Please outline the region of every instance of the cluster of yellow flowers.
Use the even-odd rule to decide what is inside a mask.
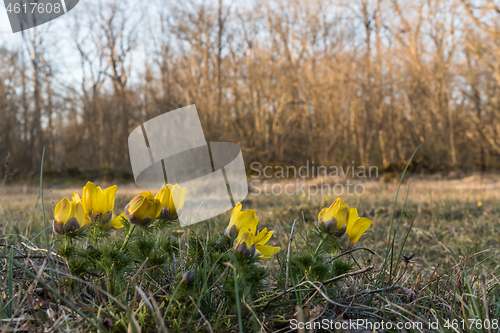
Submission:
[[[368,229],[373,222],[369,219],[364,217],[359,217],[358,212],[356,208],[351,208],[338,198],[327,208],[323,208],[318,215],[318,226],[323,225],[327,231],[335,234],[339,239],[338,243],[342,249],[347,250],[353,247],[357,243],[359,239]]]
[[[180,188],[177,184],[173,185],[167,184],[162,187],[155,197],[150,191],[141,193],[135,197],[126,205],[124,212],[115,218],[113,211],[117,186],[115,185],[102,190],[100,186],[95,186],[92,182],[88,182],[83,188],[81,197],[78,193],[73,193],[72,197],[72,201],[65,197],[56,205],[54,213],[53,228],[54,232],[61,235],[90,226],[94,224],[98,224],[105,230],[112,231],[123,227],[122,219],[126,217],[131,223],[144,226],[149,226],[156,218],[174,220],[178,218],[177,211],[183,207],[186,195],[186,188]]]
[[[143,192],[135,197],[126,205],[124,214],[132,224],[147,226],[151,224],[156,218],[170,220],[174,220],[178,218],[178,213],[177,209],[181,209],[184,205],[186,194],[186,188],[181,189],[176,183],[175,185],[165,184],[155,196],[150,192]]]
[[[177,185],[165,184],[155,196],[149,191],[138,194],[126,205],[123,213],[116,217],[113,213],[117,188],[116,184],[103,190],[99,186],[95,186],[92,182],[88,182],[82,190],[82,194],[73,193],[71,202],[66,196],[55,206],[53,225],[53,229],[56,234],[62,235],[97,224],[104,230],[111,231],[124,227],[122,220],[126,218],[134,225],[148,226],[157,219],[174,220],[178,219],[178,212],[184,205],[187,190]],[[266,228],[257,232],[258,221],[255,210],[249,209],[241,212],[242,204],[238,202],[232,211],[229,224],[223,233],[234,240],[234,246],[237,251],[248,257],[271,258],[281,249],[267,244],[274,232]],[[318,216],[318,226],[322,225],[329,232],[334,233],[338,240],[339,246],[345,250],[352,248],[358,241],[362,234],[366,232],[373,222],[367,218],[359,217],[357,209],[351,208],[338,198],[329,206],[322,209]]]
[[[126,205],[123,213],[115,217],[113,212],[117,188],[116,184],[103,190],[99,186],[95,186],[92,182],[88,182],[82,190],[82,195],[73,192],[72,201],[65,197],[55,206],[53,225],[53,229],[56,234],[62,235],[97,224],[106,231],[112,231],[124,227],[122,220],[126,218],[134,225],[148,226],[157,219],[174,220],[178,218],[178,210],[183,207],[186,195],[186,188],[180,188],[178,184],[173,185],[165,184],[155,196],[149,191],[138,194]],[[235,244],[236,250],[248,256],[254,256],[258,255],[262,258],[270,258],[281,249],[266,244],[274,233],[265,228],[257,233],[258,220],[254,210],[241,211],[242,206],[239,202],[233,209],[229,224],[224,233],[231,238],[237,237]]]
[[[257,255],[261,258],[265,259],[272,258],[280,249],[280,247],[274,247],[266,244],[274,233],[274,231],[268,231],[266,227],[261,231],[257,231],[258,220],[255,213],[255,210],[250,209],[242,212],[242,203],[237,203],[233,209],[228,227],[225,230],[225,235],[233,239],[237,235],[235,242],[235,247],[237,251],[248,257],[253,257]]]

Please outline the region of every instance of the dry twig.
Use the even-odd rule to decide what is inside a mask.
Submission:
[[[325,294],[321,291],[318,290],[318,288],[311,282],[309,281],[305,281],[287,289],[267,302],[262,311],[265,311],[268,306],[273,302],[281,297],[287,293],[297,288],[306,284],[310,284],[314,285],[315,290],[316,289],[323,295]],[[373,269],[375,267],[373,265],[366,267],[363,269],[352,272],[346,273],[325,281],[320,284],[325,285],[343,278],[345,277],[352,276],[364,273]],[[347,306],[332,301],[329,303],[335,304],[341,307],[345,307]]]
[[[209,322],[205,317],[201,311],[196,304],[196,303],[192,297],[190,295],[189,298],[193,303],[193,304],[207,325],[210,332],[213,333],[213,330]]]
[[[376,252],[369,248],[365,247],[358,247],[346,251],[330,259],[326,260],[323,264],[328,264],[341,257],[349,254],[354,252],[358,250],[365,250],[369,252],[374,255],[376,254]]]

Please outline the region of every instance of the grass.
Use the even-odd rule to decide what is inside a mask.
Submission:
[[[467,178],[452,180],[413,177],[410,185],[405,179],[399,198],[394,200],[398,183],[365,182],[365,195],[340,197],[375,222],[357,245],[375,252],[360,249],[339,257],[326,265],[322,263],[336,254],[328,245],[318,246],[322,239],[313,226],[319,210],[333,201],[335,196],[248,196],[242,206],[256,210],[260,229],[266,227],[276,232],[269,243],[282,249],[274,259],[261,260],[239,256],[221,234],[229,222],[229,212],[211,220],[186,228],[170,223],[134,231],[125,249],[121,250],[129,225],[111,234],[90,234],[75,240],[53,235],[50,228],[54,202],[82,188],[51,188],[50,184],[44,184],[42,201],[40,188],[33,186],[2,186],[0,230],[0,289],[0,330],[5,331],[36,331],[43,327],[47,330],[135,332],[291,332],[296,319],[306,325],[303,331],[334,332],[336,325],[359,319],[366,319],[365,325],[371,333],[373,325],[392,324],[392,332],[499,332],[500,269],[498,265],[498,244],[500,240],[500,178],[493,175],[482,177],[474,175]],[[118,187],[116,214],[139,190],[134,185]],[[333,327],[309,328],[330,319]],[[290,243],[290,233],[294,219],[297,227],[294,239]],[[290,281],[285,293],[287,267]],[[289,242],[291,259],[286,265]],[[185,274],[194,271],[193,281]],[[395,328],[398,323],[412,327]]]

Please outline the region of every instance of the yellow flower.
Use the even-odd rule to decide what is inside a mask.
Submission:
[[[280,247],[273,247],[269,245],[265,245],[269,240],[273,234],[273,231],[268,231],[266,228],[259,232],[255,237],[249,228],[245,228],[240,231],[236,240],[236,250],[244,255],[248,257],[252,257],[258,254],[260,258],[265,259],[272,258],[280,249]]]
[[[236,247],[236,251],[247,257],[254,257],[256,253],[256,245],[254,241],[254,237],[252,233],[251,233],[249,229],[245,228],[240,231],[237,238],[235,243]]]
[[[78,230],[86,225],[85,214],[82,206],[80,202],[71,201],[65,197],[56,205],[54,213],[53,225],[53,229],[55,233],[61,235],[74,231]]]
[[[345,233],[341,238],[339,242],[341,247],[344,249],[348,249],[352,248],[357,243],[359,239],[369,228],[373,221],[367,218],[358,216],[358,212],[356,208],[350,209],[347,225]]]
[[[318,216],[318,225],[323,224],[328,231],[335,232],[336,236],[339,237],[338,242],[342,249],[348,249],[353,247],[358,241],[361,235],[365,233],[373,222],[370,219],[358,216],[358,212],[356,208],[351,208],[346,204],[344,204],[338,197],[330,207],[321,210]]]
[[[104,228],[110,230],[118,229],[124,227],[119,217],[115,218],[113,213],[115,198],[117,187],[116,185],[109,187],[103,190],[98,186],[96,187],[92,182],[88,182],[82,190],[82,198],[77,193],[73,193],[72,197],[73,201],[81,203],[85,214],[87,224],[98,222]]]
[[[477,207],[481,207],[483,205],[482,201],[477,201]]]
[[[135,197],[126,205],[125,210],[125,215],[133,225],[134,224],[145,226],[149,225],[157,218],[160,213],[161,209],[161,204],[160,200],[156,199],[150,191],[141,193]]]
[[[342,232],[347,226],[348,219],[349,213],[349,209],[348,205],[343,203],[338,197],[328,208],[323,208],[318,215],[318,225],[323,224],[327,230],[335,233]]]
[[[253,257],[258,254],[262,259],[272,258],[280,249],[280,247],[273,247],[266,244],[274,233],[273,231],[269,231],[265,228],[256,234],[258,221],[254,210],[251,209],[241,212],[242,207],[242,203],[237,203],[232,212],[230,221],[228,226],[225,230],[225,235],[231,238],[238,234],[234,244],[237,251],[248,257]]]
[[[185,188],[180,189],[182,188],[177,184],[174,185],[169,184],[161,186],[162,187],[155,197],[157,199],[161,202],[161,212],[159,216],[160,219],[175,220],[178,218],[178,211],[183,207],[185,202],[185,198],[187,193]]]
[[[244,228],[249,229],[253,235],[255,234],[258,222],[255,212],[256,211],[251,209],[241,212],[242,207],[242,203],[237,203],[233,209],[228,227],[225,230],[225,235],[232,238]]]
[[[254,241],[256,245],[256,249],[260,254],[260,258],[266,259],[268,258],[272,258],[276,252],[277,253],[280,249],[280,247],[273,247],[269,245],[265,245],[269,240],[270,239],[274,232],[275,231],[268,231],[266,227],[262,231],[258,232],[259,233],[255,236]]]

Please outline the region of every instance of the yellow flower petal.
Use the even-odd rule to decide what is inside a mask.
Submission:
[[[341,229],[342,227],[347,226],[348,219],[350,210],[348,206],[349,205],[341,205],[338,210],[334,216],[337,220],[337,230]]]
[[[175,191],[175,190],[172,185],[168,184],[167,186],[169,195],[168,194],[167,201],[165,207],[167,207],[168,208],[170,212],[175,213],[177,212],[174,200],[174,195],[173,191]]]
[[[126,219],[125,214],[123,213],[121,214],[112,220],[111,221],[109,224],[110,229],[119,229],[124,227],[124,225],[122,221],[124,219]]]
[[[225,233],[228,237],[229,233],[233,225],[235,226],[237,233],[244,228],[249,228],[254,236],[256,231],[258,220],[255,214],[255,211],[250,209],[243,212],[241,212],[242,207],[242,203],[237,203],[233,209],[228,227],[225,229]]]
[[[170,187],[166,185],[163,185],[159,192],[156,194],[155,198],[161,201],[162,207],[166,207],[170,209],[168,206],[169,205],[169,201],[171,196]]]
[[[81,202],[80,196],[76,193],[72,193],[72,201],[79,202]]]
[[[329,208],[324,207],[326,208],[324,208],[319,212],[318,217],[318,221],[322,218],[328,209]]]
[[[236,227],[238,232],[244,228],[248,228],[253,235],[255,234],[257,228],[258,220],[257,218],[254,210],[249,209],[243,212],[240,212],[237,217],[236,221],[234,224]]]
[[[153,202],[149,216],[154,220],[158,217],[161,211],[162,206],[160,201],[156,199],[153,198],[154,201]]]
[[[353,243],[357,243],[359,239],[368,229],[373,222],[369,219],[364,217],[358,219],[353,223],[349,225],[348,226],[346,232],[349,236],[349,240]]]
[[[237,218],[239,213],[240,213],[242,208],[242,204],[239,202],[238,202],[233,209],[231,215],[230,221],[228,227],[228,231],[235,223]]]
[[[278,247],[273,247],[269,245],[256,245],[256,248],[259,253],[260,251],[260,255],[259,257],[263,259],[268,259],[273,257],[275,253],[277,253],[282,248]]]
[[[262,231],[258,232],[258,233],[255,237],[254,241],[257,246],[261,245],[262,246],[266,244],[274,233],[274,231],[267,231],[267,228],[264,228]]]
[[[147,217],[152,217],[151,211],[152,212],[155,208],[153,204],[155,203],[145,198],[142,200],[142,204],[135,210],[134,214],[137,218],[137,219],[141,220]]]
[[[117,190],[117,185],[113,185],[113,186],[106,188],[102,193],[103,200],[105,204],[103,204],[103,211],[99,212],[105,213],[109,211],[113,211],[114,207],[115,197]]]
[[[77,220],[81,228],[82,227],[86,224],[86,215],[80,202],[72,201],[72,206],[74,206],[74,216]]]
[[[356,208],[351,208],[349,212],[347,224],[348,225],[357,221],[359,217],[358,212]]]
[[[98,191],[97,187],[91,182],[88,182],[84,187],[82,190],[82,195],[81,202],[84,210],[87,215],[91,210],[92,210],[96,208],[98,203],[99,198]]]
[[[245,228],[246,229],[243,229],[239,232],[236,243],[239,245],[240,244],[244,242],[247,246],[247,248],[250,248],[254,242],[254,237],[250,230]]]
[[[180,185],[176,184],[174,185],[169,185],[171,194],[171,198],[175,212],[179,211],[184,205],[187,192],[185,188],[180,189]]]
[[[141,193],[133,198],[129,203],[128,206],[128,213],[131,214],[135,214],[136,211],[142,206],[144,201],[146,200],[145,195],[147,193]]]
[[[178,184],[173,185],[167,184],[162,186],[162,187],[155,197],[157,199],[161,201],[161,206],[169,209],[170,213],[174,214],[178,212],[183,206],[185,202],[185,199],[187,192],[185,188],[181,189]]]
[[[149,191],[140,194],[135,197],[130,201],[127,214],[134,214],[138,220],[143,220],[144,218],[151,217],[153,220],[157,218],[161,210],[162,206],[160,200],[156,199]]]
[[[320,217],[321,219],[322,217],[323,222],[335,216],[339,209],[343,204],[344,203],[338,197],[330,206],[330,207],[322,209],[322,210],[318,216],[318,221]]]
[[[71,202],[65,197],[56,205],[54,213],[54,217],[58,223],[65,223],[72,215]]]

